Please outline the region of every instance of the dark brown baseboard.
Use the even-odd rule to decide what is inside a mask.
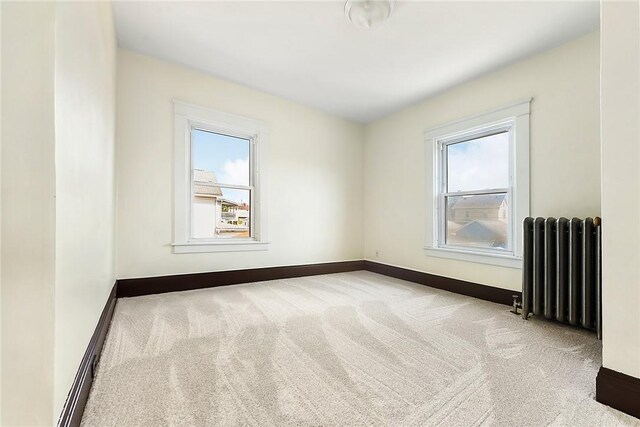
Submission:
[[[99,360],[102,349],[111,321],[116,302],[117,289],[118,285],[117,280],[109,296],[79,367],[64,405],[62,412],[58,421],[58,427],[75,427],[80,425],[93,380],[94,370]]]
[[[143,278],[123,279],[118,280],[117,298],[138,296],[188,290],[200,289],[228,285],[317,275],[363,270],[365,261],[345,261],[316,264],[249,269],[176,275]]]
[[[635,417],[640,418],[640,379],[603,367],[601,367],[596,378],[596,400],[601,403],[626,413]]]
[[[512,305],[514,294],[521,298],[521,292],[508,290],[446,277],[388,265],[369,261],[364,261],[364,268],[369,271],[400,279],[417,283],[431,287],[448,291],[492,302],[509,305]]]
[[[308,276],[365,270],[408,281],[501,304],[511,305],[513,301],[513,295],[521,295],[520,292],[503,289],[412,270],[369,261],[347,261],[316,264],[300,265],[199,273],[140,278],[122,279],[118,280],[117,293],[117,298],[139,296],[180,291],[201,289],[229,285]]]

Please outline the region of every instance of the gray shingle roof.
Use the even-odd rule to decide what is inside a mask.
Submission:
[[[467,197],[462,198],[456,202],[452,209],[475,209],[498,208],[504,201],[506,196],[503,194],[493,194],[491,195],[482,195]]]
[[[218,196],[222,196],[222,192],[220,188],[221,187],[209,185],[212,184],[217,183],[217,179],[215,173],[211,171],[207,171],[198,169],[194,169],[194,194],[197,196],[211,197]]]
[[[457,232],[459,234],[463,233],[464,231],[479,227],[483,227],[500,236],[504,238],[507,234],[507,223],[499,220],[475,220],[461,227]]]

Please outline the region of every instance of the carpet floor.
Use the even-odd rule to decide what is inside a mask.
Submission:
[[[590,332],[534,319],[524,321],[503,306],[367,272],[356,272],[263,282],[118,300],[82,422],[84,426],[271,425],[356,426],[361,425],[420,426],[589,426],[640,425],[640,421],[594,401],[596,375],[601,363],[601,344]]]

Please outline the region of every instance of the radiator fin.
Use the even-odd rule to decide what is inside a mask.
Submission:
[[[601,218],[587,218],[583,220],[576,218],[529,218],[524,219],[523,278],[522,317],[526,319],[530,314],[597,331],[601,339]]]

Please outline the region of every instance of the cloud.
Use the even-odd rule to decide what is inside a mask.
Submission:
[[[242,185],[249,185],[249,158],[243,159],[227,160],[222,167],[221,173],[217,181],[223,184]]]
[[[448,176],[449,192],[462,191],[481,190],[495,188],[503,188],[508,186],[508,172],[509,165],[508,134],[504,133],[468,142],[449,146],[448,159]]]

